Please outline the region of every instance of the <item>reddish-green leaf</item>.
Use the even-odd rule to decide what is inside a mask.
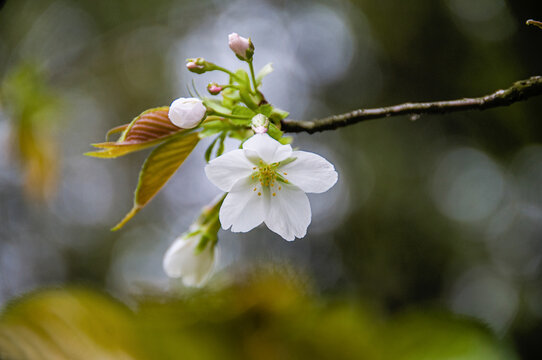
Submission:
[[[138,185],[135,193],[133,209],[112,229],[114,231],[119,229],[144,207],[158,192],[181,165],[199,141],[198,133],[193,133],[186,135],[181,135],[173,137],[153,150],[145,162],[140,173]]]
[[[108,142],[93,144],[93,146],[102,150],[87,153],[84,155],[103,158],[114,158],[155,145],[184,130],[174,125],[169,119],[168,115],[169,107],[166,106],[147,110],[134,119],[130,124],[117,127],[110,130],[106,136],[122,131],[120,138],[115,142]]]

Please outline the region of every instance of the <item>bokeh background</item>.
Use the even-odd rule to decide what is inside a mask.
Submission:
[[[201,94],[209,81],[224,82],[223,73],[192,74],[185,69],[185,58],[200,56],[228,68],[243,67],[226,45],[230,31],[253,38],[256,69],[272,61],[275,71],[264,80],[263,93],[271,103],[290,112],[293,119],[317,118],[358,108],[482,95],[510,85],[514,81],[541,74],[542,30],[524,25],[528,18],[542,19],[541,1],[472,0],[184,1],[162,0],[8,0],[0,10],[0,309],[0,356],[17,359],[68,359],[87,358],[171,359],[175,353],[188,358],[300,358],[309,357],[387,359],[541,359],[542,323],[542,97],[498,109],[415,118],[381,119],[326,133],[295,135],[294,145],[322,155],[334,163],[340,175],[337,185],[325,194],[310,196],[314,216],[306,237],[289,244],[263,226],[245,235],[221,231],[217,271],[206,289],[196,291],[166,277],[160,264],[167,247],[195,220],[201,208],[219,193],[203,173],[206,142],[202,142],[158,196],[120,232],[108,231],[128,211],[146,151],[109,161],[82,156],[112,127],[126,123],[147,108],[169,104],[176,97],[187,96],[192,80]],[[229,150],[239,145],[231,140]]]

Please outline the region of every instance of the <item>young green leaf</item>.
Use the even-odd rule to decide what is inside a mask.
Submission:
[[[125,124],[113,128],[109,130],[108,131],[106,134],[106,141],[109,141],[109,137],[114,134],[123,132],[128,128],[129,124]]]
[[[273,108],[273,109],[270,115],[268,116],[271,120],[279,122],[289,116],[289,112],[277,108]]]
[[[120,138],[115,142],[107,142],[92,145],[103,150],[85,153],[85,155],[103,158],[114,158],[155,145],[184,130],[176,126],[169,120],[168,114],[169,106],[150,109],[145,111],[134,119],[131,123],[111,129],[106,136],[122,131]]]
[[[280,141],[281,137],[282,137],[283,133],[275,124],[271,123],[270,122],[268,129],[268,134],[273,138],[278,141]]]
[[[235,105],[232,110],[232,113],[233,115],[244,116],[248,118],[251,118],[255,116],[257,114],[254,111],[244,106],[240,105]]]
[[[214,147],[216,143],[220,137],[221,136],[217,136],[211,143],[205,152],[204,156],[207,163],[208,162],[210,161],[211,154]]]
[[[135,192],[133,209],[111,230],[115,231],[121,228],[151,200],[166,183],[182,164],[187,157],[199,141],[199,137],[195,132],[187,135],[181,135],[173,137],[153,150],[145,162],[140,172],[138,185]]]
[[[240,69],[235,72],[235,79],[239,84],[242,87],[246,88],[250,88],[250,79],[248,73],[244,70]]]
[[[226,136],[226,133],[222,133],[219,137],[220,140],[219,141],[218,147],[216,153],[216,157],[217,157],[221,156],[224,152],[225,144],[224,144]]]
[[[222,105],[221,101],[214,99],[207,98],[203,98],[203,103],[207,108],[222,114],[230,114],[231,110],[228,108]]]
[[[258,112],[268,117],[270,117],[272,113],[274,108],[273,107],[271,104],[264,104],[260,106],[259,106],[257,110]]]
[[[257,86],[260,86],[264,77],[271,73],[274,69],[273,68],[272,63],[268,63],[259,71],[256,77],[256,80]]]

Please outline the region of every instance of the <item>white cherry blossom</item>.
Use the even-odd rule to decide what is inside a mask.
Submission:
[[[210,275],[214,267],[215,249],[215,245],[210,242],[206,244],[205,248],[200,250],[198,246],[202,238],[201,234],[190,235],[184,235],[176,239],[174,243],[170,246],[165,255],[163,261],[163,268],[165,272],[169,277],[178,278],[182,278],[183,284],[187,286],[199,286],[203,285]]]
[[[332,164],[322,157],[313,153],[302,151],[293,151],[290,145],[283,145],[265,133],[254,135],[243,144],[243,148],[231,151],[211,161],[205,168],[206,175],[212,183],[222,190],[228,193],[220,209],[219,217],[223,229],[230,229],[234,232],[247,232],[264,222],[268,228],[289,241],[304,237],[311,220],[311,211],[309,201],[305,193],[321,193],[327,191],[336,183],[338,175]]]

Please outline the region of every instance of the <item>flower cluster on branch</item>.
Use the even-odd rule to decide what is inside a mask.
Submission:
[[[228,38],[229,46],[237,58],[248,65],[249,72],[242,69],[231,71],[200,57],[187,59],[186,69],[197,74],[218,70],[229,75],[229,81],[224,84],[210,83],[207,87],[209,94],[218,98],[195,96],[175,99],[170,105],[145,111],[130,123],[110,130],[107,135],[121,133],[117,141],[93,144],[98,150],[86,155],[104,158],[113,158],[152,146],[156,146],[145,162],[141,171],[132,209],[113,229],[120,229],[147,204],[182,164],[201,138],[214,137],[204,154],[207,164],[205,172],[209,180],[226,194],[204,209],[196,222],[174,242],[165,255],[163,263],[164,270],[170,277],[181,277],[186,285],[201,285],[208,277],[213,268],[219,228],[236,232],[247,232],[263,223],[272,231],[289,241],[305,236],[311,220],[311,209],[306,193],[323,193],[336,183],[338,176],[333,165],[319,155],[303,151],[294,151],[290,145],[292,138],[283,136],[282,123],[289,113],[275,107],[266,100],[260,89],[263,78],[273,70],[271,64],[266,65],[256,75],[253,66],[254,45],[251,40],[232,32]],[[239,149],[224,153],[225,138],[232,138],[242,142]]]

